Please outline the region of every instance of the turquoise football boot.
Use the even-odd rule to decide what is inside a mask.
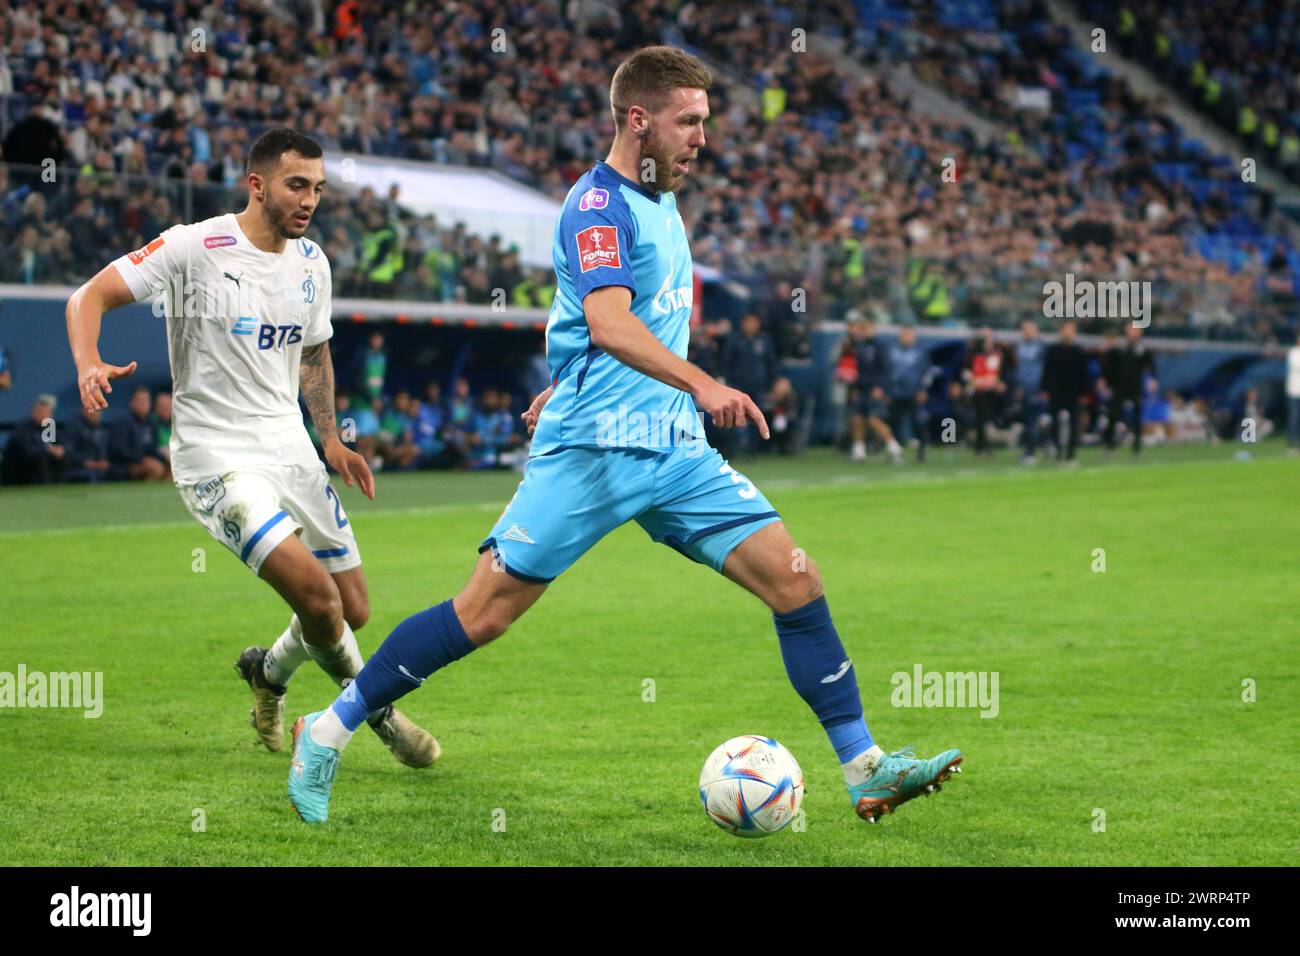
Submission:
[[[310,728],[325,711],[319,711],[298,718],[292,729],[293,751],[288,782],[288,794],[301,819],[309,823],[325,822],[328,818],[328,803],[340,756],[340,751],[316,743],[311,739]]]
[[[857,814],[869,823],[876,823],[881,815],[892,812],[900,805],[913,798],[939,791],[951,774],[961,772],[962,753],[957,749],[949,749],[927,760],[914,759],[914,749],[910,746],[883,757],[870,778],[858,785],[849,787],[849,793]]]

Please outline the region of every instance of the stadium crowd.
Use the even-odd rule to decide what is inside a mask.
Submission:
[[[9,163],[60,157],[76,171],[75,182],[47,203],[37,183],[0,182],[0,217],[15,230],[2,264],[10,282],[76,279],[80,248],[135,248],[178,217],[178,185],[192,184],[188,197],[195,220],[227,208],[250,136],[267,124],[290,121],[334,149],[498,168],[559,198],[597,154],[608,131],[608,63],[635,46],[664,41],[688,44],[728,64],[712,97],[711,143],[681,201],[697,260],[749,285],[751,302],[784,358],[806,355],[809,323],[864,307],[898,321],[1011,325],[1040,311],[1043,282],[1071,273],[1152,281],[1158,297],[1152,332],[1285,340],[1296,302],[1297,258],[1285,241],[1263,233],[1223,163],[1177,133],[1159,112],[1078,58],[1037,2],[972,2],[986,30],[963,29],[923,0],[874,4],[883,21],[868,20],[851,0],[786,4],[756,13],[748,4],[649,2],[622,7],[561,3],[449,5],[412,18],[401,3],[307,0],[294,4],[200,8],[161,2],[90,7],[53,1],[19,5],[0,27],[0,92],[32,122],[4,152]],[[507,243],[404,212],[399,196],[365,194],[328,200],[312,233],[338,263],[339,293],[483,302],[499,287],[512,303],[546,306],[553,291],[550,275],[522,267]],[[1003,123],[1005,137],[986,143],[960,123],[920,117],[880,79],[891,56],[915,59],[917,71]],[[847,40],[848,60],[790,47],[794,26]],[[1053,91],[1051,119],[1010,103],[1012,88],[1032,84]],[[125,188],[122,176],[151,178],[152,186]]]
[[[1262,150],[1292,180],[1300,183],[1300,91],[1294,79],[1300,69],[1300,47],[1295,42],[1300,19],[1300,5],[1293,0],[1219,0],[1213,4],[1148,0],[1132,0],[1118,5],[1100,0],[1084,0],[1075,4],[1083,14],[1112,30],[1123,53],[1148,65],[1188,100],[1251,148]]]

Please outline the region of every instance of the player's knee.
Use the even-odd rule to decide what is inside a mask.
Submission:
[[[305,626],[313,630],[327,628],[343,616],[342,602],[336,588],[319,587],[313,589],[301,598],[301,605],[297,610],[300,618]]]
[[[784,575],[771,602],[771,608],[775,613],[784,614],[805,606],[824,595],[823,583],[817,564],[810,558],[805,556],[803,560],[792,565],[789,573]]]
[[[368,622],[370,615],[370,609],[367,597],[363,597],[351,599],[343,609],[344,617],[350,627],[354,632],[359,630]]]
[[[468,638],[476,645],[482,645],[499,637],[505,633],[513,622],[512,617],[501,608],[488,606],[471,616],[471,621],[463,622]]]

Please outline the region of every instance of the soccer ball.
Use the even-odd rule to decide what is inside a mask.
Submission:
[[[804,792],[804,778],[800,767],[789,750],[772,738],[755,735],[745,735],[730,739],[715,749],[705,762],[700,775],[699,791],[706,813],[716,825],[737,836],[751,838],[763,837],[781,830],[790,823],[801,804]]]

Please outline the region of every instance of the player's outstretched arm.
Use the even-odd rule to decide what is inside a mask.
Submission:
[[[661,343],[631,310],[631,291],[624,286],[608,286],[593,291],[584,298],[584,311],[594,345],[621,362],[649,376],[692,395],[698,407],[709,414],[719,427],[743,427],[749,420],[757,424],[761,435],[767,440],[770,433],[763,414],[747,393],[720,384],[696,366],[675,354]]]
[[[369,499],[374,499],[374,478],[365,457],[346,448],[340,439],[335,420],[334,375],[328,340],[315,345],[303,347],[300,360],[300,392],[315,425],[326,460],[341,476],[349,488],[356,482]]]
[[[75,291],[68,301],[65,312],[68,336],[77,373],[80,398],[87,413],[107,408],[105,393],[112,393],[111,380],[131,374],[137,367],[135,360],[124,366],[116,366],[103,362],[97,349],[102,317],[106,312],[135,301],[135,297],[115,267],[110,264]]]

